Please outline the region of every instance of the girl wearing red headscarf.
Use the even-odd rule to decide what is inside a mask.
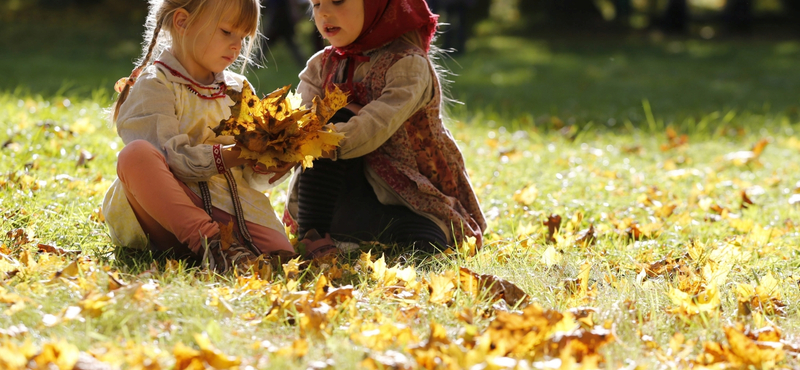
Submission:
[[[433,251],[473,237],[480,247],[486,224],[476,196],[469,180],[462,156],[453,138],[442,122],[442,94],[439,76],[429,54],[438,16],[432,14],[424,0],[311,0],[315,25],[331,45],[311,58],[300,75],[299,91],[307,107],[315,95],[324,96],[325,90],[335,85],[348,92],[350,104],[331,120],[345,137],[337,151],[314,163],[314,167],[294,173],[283,221],[300,235],[310,257],[319,257],[354,242],[375,241]]]

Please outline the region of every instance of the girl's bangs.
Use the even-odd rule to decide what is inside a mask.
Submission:
[[[236,1],[224,0],[216,0],[217,4],[221,7],[219,14],[223,14],[223,16],[232,15],[231,20],[233,28],[239,30],[248,35],[254,36],[257,34],[260,15],[260,6],[258,0],[240,0]]]

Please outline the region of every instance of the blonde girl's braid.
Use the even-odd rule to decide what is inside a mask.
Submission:
[[[121,106],[127,98],[131,88],[142,71],[147,65],[157,44],[158,36],[162,27],[163,21],[163,17],[160,17],[157,21],[148,49],[147,53],[138,66],[134,69],[129,77],[121,80],[116,84],[124,83],[124,87],[122,88],[114,109],[113,120],[116,121]]]

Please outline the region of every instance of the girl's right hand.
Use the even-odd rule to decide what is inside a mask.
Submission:
[[[230,147],[224,147],[222,151],[223,160],[226,168],[232,168],[247,164],[252,165],[257,161],[249,159],[239,157],[241,153],[241,149],[235,145]]]
[[[252,167],[255,173],[262,174],[273,174],[273,176],[269,179],[269,183],[272,184],[277,181],[284,177],[289,171],[297,165],[297,163],[287,163],[283,162],[278,165],[267,168],[261,163],[255,163]]]

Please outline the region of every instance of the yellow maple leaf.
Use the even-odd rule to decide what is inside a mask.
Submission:
[[[738,360],[747,365],[752,365],[758,368],[772,368],[775,363],[783,359],[785,355],[780,343],[762,342],[757,342],[749,338],[743,333],[735,327],[727,326],[723,328],[730,346],[729,359],[734,361]]]
[[[65,341],[60,341],[56,343],[48,343],[44,344],[39,354],[33,357],[31,361],[35,363],[39,369],[46,369],[52,367],[49,365],[53,365],[59,369],[72,369],[78,360],[80,352],[77,347]]]
[[[428,286],[429,294],[430,292],[429,302],[436,304],[448,303],[452,298],[455,287],[454,274],[452,271],[447,271],[444,275],[437,274],[433,274],[429,277]]]
[[[701,312],[713,314],[718,312],[717,310],[721,303],[719,291],[715,284],[694,295],[675,288],[670,289],[668,296],[677,307],[670,311],[674,313],[684,314],[690,316],[697,314]]]
[[[312,167],[314,159],[321,157],[323,153],[336,148],[345,135],[335,132],[335,126],[326,124],[334,113],[347,105],[347,95],[337,87],[327,90],[324,98],[314,97],[312,109],[299,106],[301,99],[289,93],[290,85],[276,90],[260,100],[256,97],[246,80],[242,92],[228,91],[229,95],[235,102],[229,118],[221,121],[218,126],[212,129],[218,135],[232,135],[242,150],[241,158],[255,159],[267,167],[275,166],[284,163],[300,163],[305,167]]]

